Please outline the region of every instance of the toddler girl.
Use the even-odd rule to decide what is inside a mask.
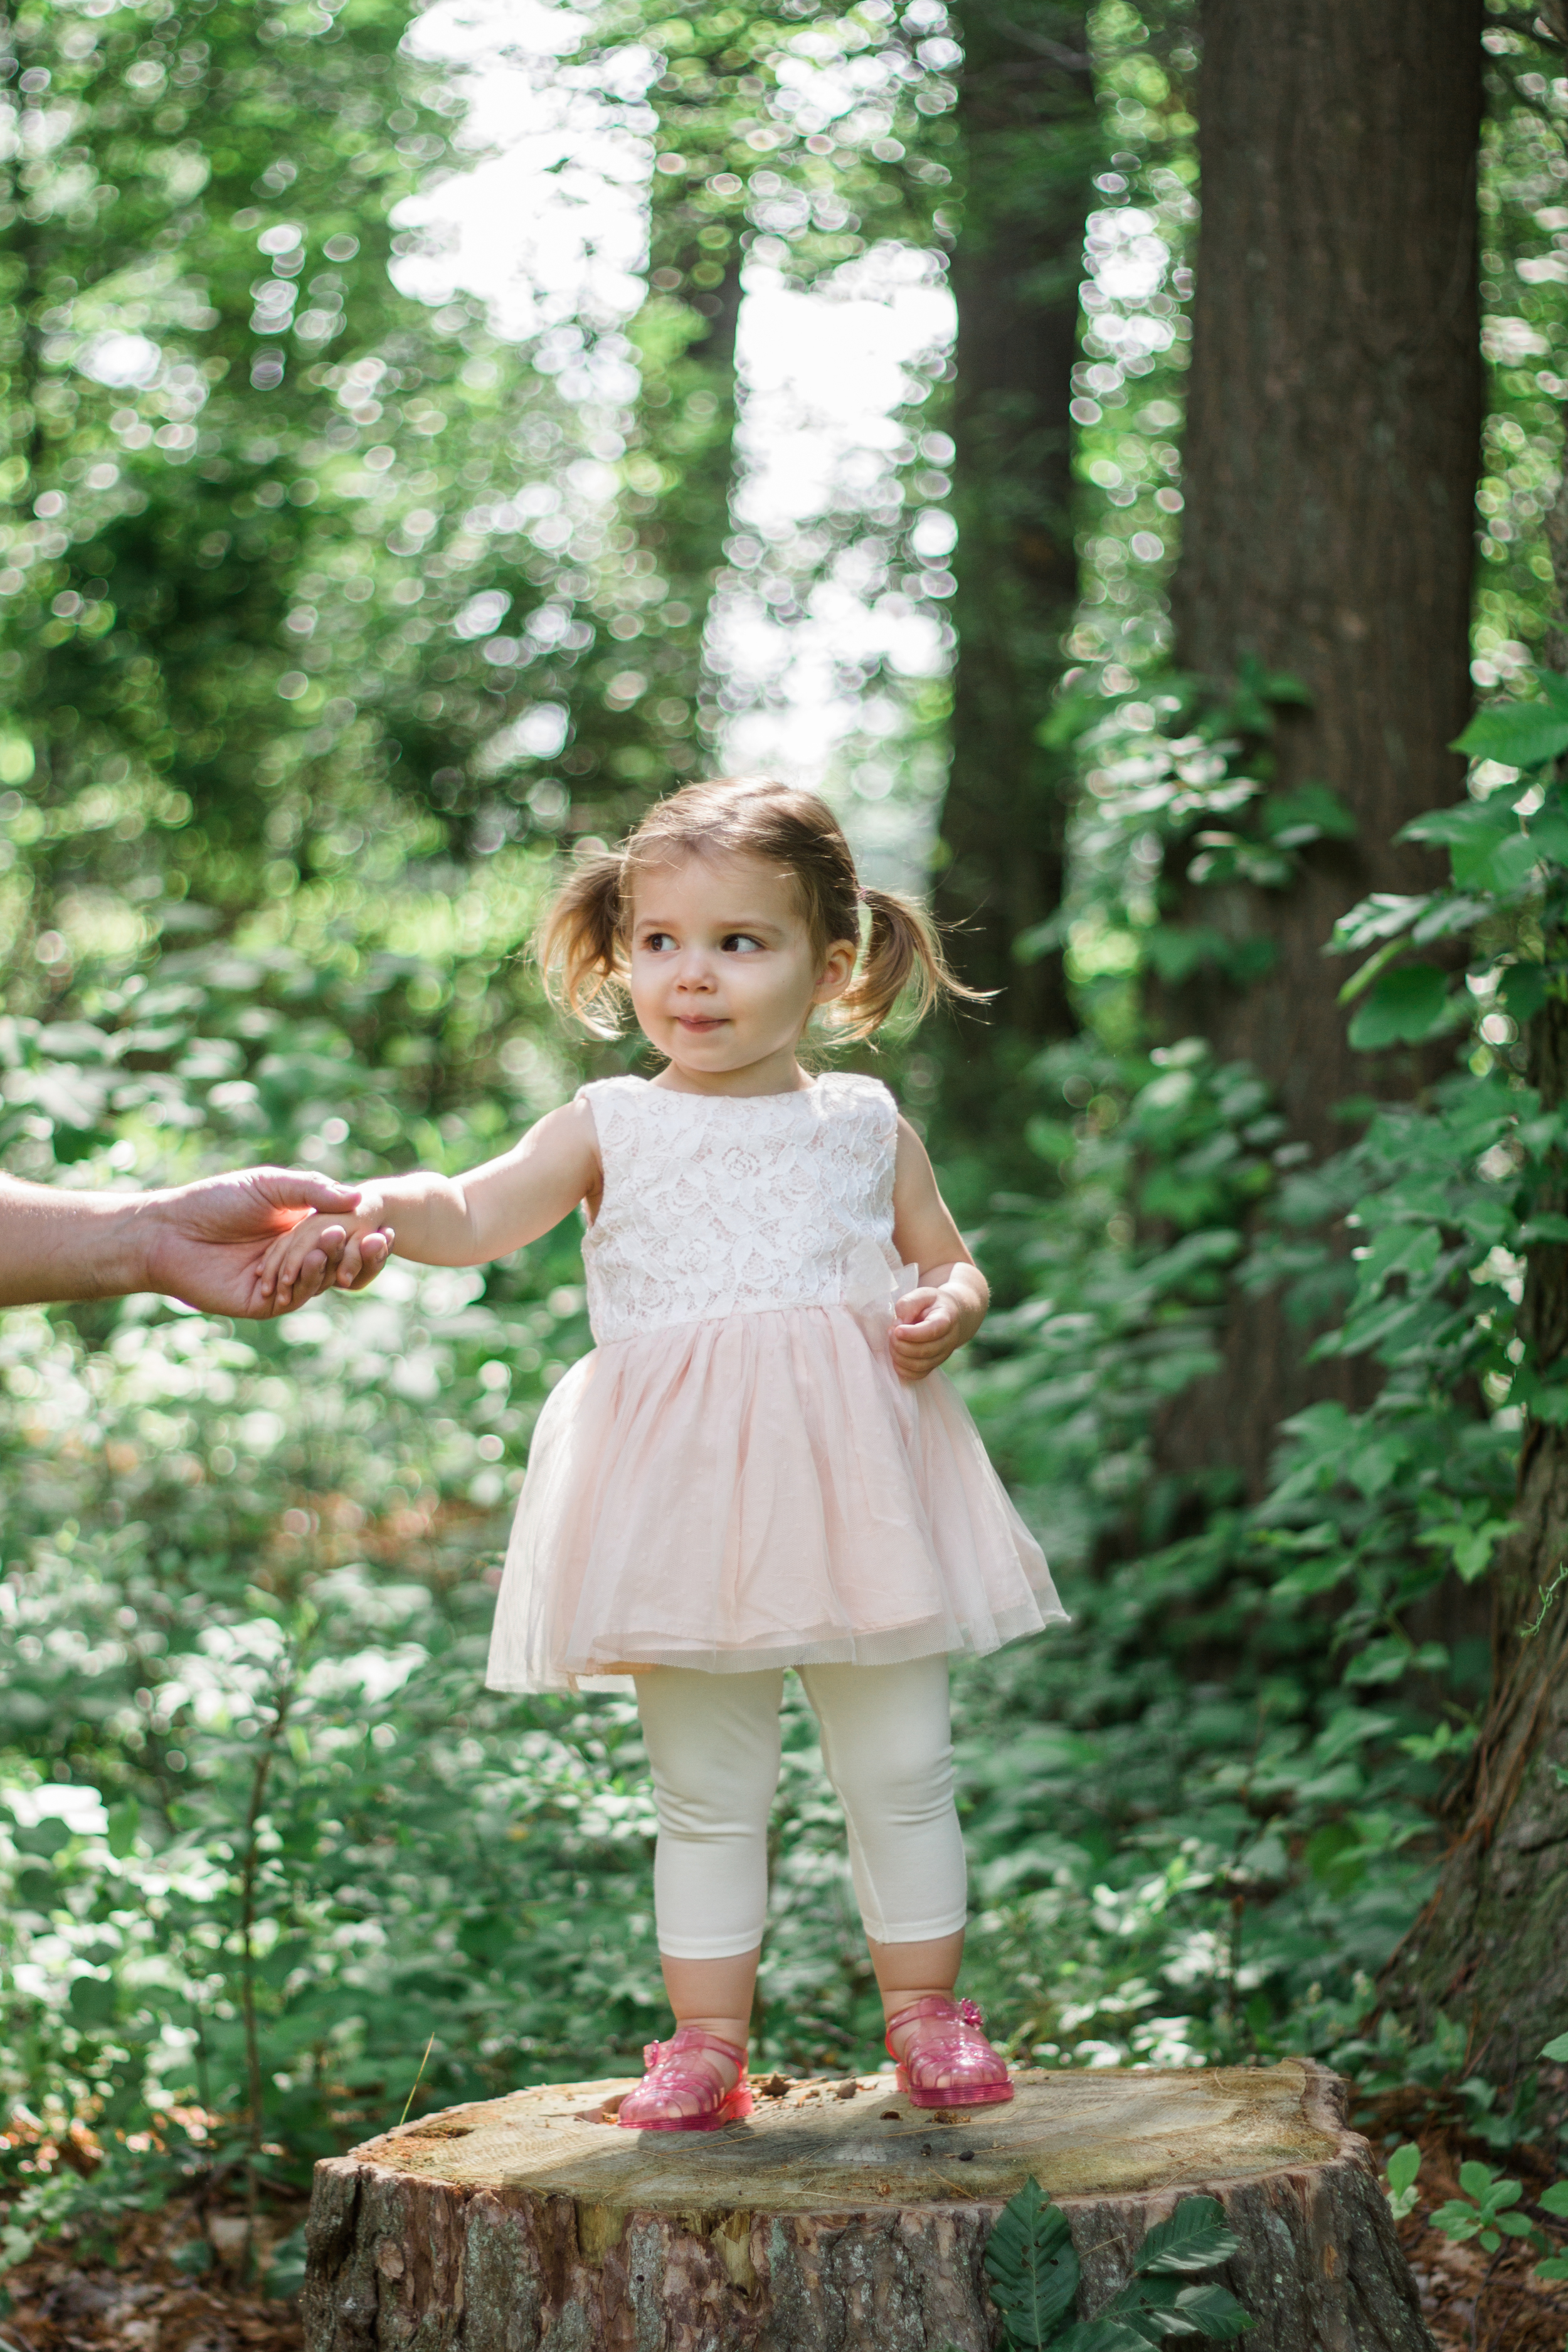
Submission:
[[[692,785],[658,805],[621,848],[580,863],[545,919],[541,956],[557,998],[602,1034],[625,997],[663,1066],[657,1077],[599,1080],[533,1126],[512,1151],[458,1180],[419,1172],[364,1189],[350,1240],[387,1228],[399,1254],[425,1264],[473,1265],[513,1252],[583,1205],[587,1295],[595,1349],[560,1381],[539,1419],[498,1603],[488,1681],[501,1691],[544,1692],[632,1676],[657,1793],[656,1920],[676,2034],[647,2050],[648,2074],[617,2112],[630,2128],[711,2129],[750,2111],[745,2048],[767,1896],[765,1831],[779,1769],[782,1673],[795,1667],[818,1719],[825,1766],[847,1815],[850,1864],[902,2087],[922,2108],[987,2105],[1013,2095],[972,2003],[953,2001],[966,1911],[965,1865],[953,1800],[947,1654],[983,1652],[1064,1617],[1042,1554],[1011,1506],[941,1364],[981,1326],[988,1291],[939,1192],[926,1152],[882,1084],[861,1075],[806,1076],[796,1055],[818,1008],[849,1038],[870,1035],[912,982],[923,1010],[938,993],[962,994],[921,913],[893,895],[861,888],[840,826],[816,796],[745,779]],[[297,1226],[274,1250],[270,1276],[285,1305],[320,1218]]]

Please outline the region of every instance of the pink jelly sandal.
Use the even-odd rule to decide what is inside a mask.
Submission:
[[[1008,2102],[1015,2096],[1005,2063],[984,2034],[981,2012],[969,1999],[959,2001],[932,1994],[912,2003],[889,2021],[886,2043],[890,2055],[899,2059],[891,2036],[911,2022],[917,2030],[898,2066],[898,2086],[918,2108],[937,2109],[985,2105]]]
[[[631,2129],[659,2131],[713,2131],[751,2114],[753,2103],[746,2072],[744,2049],[692,2025],[679,2028],[667,2042],[653,2042],[645,2047],[645,2062],[649,2071],[643,2083],[622,2099],[615,2120]],[[736,2082],[727,2089],[711,2065],[703,2062],[707,2052],[729,2061],[740,2069]]]

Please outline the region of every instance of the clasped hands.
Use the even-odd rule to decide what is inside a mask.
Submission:
[[[330,1288],[360,1289],[375,1279],[390,1256],[391,1234],[381,1233],[379,1217],[364,1214],[367,1191],[303,1172],[263,1168],[201,1181],[172,1192],[130,1198],[124,1209],[136,1223],[142,1265],[132,1278],[106,1286],[111,1289],[146,1287],[172,1294],[205,1309],[263,1320],[287,1312]],[[293,1278],[288,1295],[280,1297],[265,1272],[276,1254],[297,1241]]]
[[[362,1288],[376,1276],[392,1253],[396,1233],[386,1218],[381,1193],[374,1185],[359,1187],[357,1207],[347,1213],[317,1213],[305,1216],[272,1243],[256,1272],[259,1296],[269,1303],[261,1311],[279,1316],[320,1287]],[[323,1265],[335,1268],[323,1282],[320,1276]]]

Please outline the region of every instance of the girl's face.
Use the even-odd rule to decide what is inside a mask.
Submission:
[[[837,942],[822,956],[815,954],[789,874],[770,861],[746,855],[692,856],[637,875],[629,945],[629,983],[637,1021],[647,1037],[694,1090],[746,1093],[787,1090],[799,1083],[795,1052],[813,1008],[842,993],[852,975],[858,949],[854,941]]]

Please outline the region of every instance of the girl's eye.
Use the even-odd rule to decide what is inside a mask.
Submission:
[[[726,934],[721,945],[725,951],[744,952],[762,952],[762,943],[751,935],[738,933]]]
[[[660,931],[647,935],[643,943],[647,949],[656,952],[660,952],[674,943],[673,935]]]

